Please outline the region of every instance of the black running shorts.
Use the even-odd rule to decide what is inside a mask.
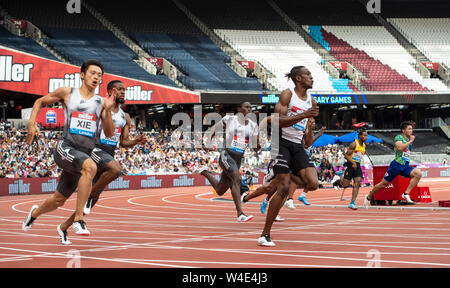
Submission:
[[[107,170],[107,166],[110,162],[115,160],[113,156],[109,153],[97,147],[96,147],[92,150],[91,155],[91,157],[97,165],[97,172],[93,180],[93,184],[95,184],[103,173]],[[99,194],[103,192],[104,188],[98,192]]]
[[[57,191],[67,198],[69,198],[76,189],[78,185],[78,181],[81,175],[80,173],[83,164],[86,159],[90,158],[90,150],[77,147],[68,141],[63,139],[57,143],[57,144],[55,149],[53,153],[54,159],[56,163],[63,171],[60,177],[58,182]]]
[[[273,170],[275,175],[280,174],[290,174],[291,172],[296,175],[297,175],[300,170],[310,167],[315,167],[311,161],[304,148],[302,144],[295,143],[280,137],[279,149],[277,157],[275,159],[275,164]]]
[[[363,174],[360,163],[356,163],[358,168],[354,169],[351,163],[347,162],[344,165],[344,174],[343,178],[349,180],[351,180],[358,177],[363,177]]]
[[[219,182],[223,184],[227,187],[231,188],[233,184],[233,179],[232,175],[237,172],[239,176],[239,182],[241,182],[240,171],[240,170],[242,155],[236,153],[230,152],[227,150],[223,150],[220,155],[219,160],[219,166],[222,168],[223,172],[221,173],[221,177]]]

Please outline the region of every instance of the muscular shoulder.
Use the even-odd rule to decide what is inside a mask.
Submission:
[[[286,89],[280,94],[279,99],[275,107],[275,112],[278,113],[285,115],[288,111],[288,107],[292,97],[292,93],[290,89]]]
[[[292,97],[292,91],[289,89],[284,89],[286,90],[282,91],[279,97],[279,101],[282,105],[287,106],[289,103]]]

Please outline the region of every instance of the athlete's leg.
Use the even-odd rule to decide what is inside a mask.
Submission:
[[[362,177],[357,177],[355,178],[354,178],[353,182],[352,199],[353,202],[356,201],[357,195],[358,195],[361,184]]]
[[[285,200],[289,193],[290,179],[290,174],[277,174],[276,179],[278,184],[277,191],[273,196],[271,200],[270,200],[268,212],[266,218],[265,225],[262,232],[262,235],[270,234],[270,231],[274,221],[280,210]]]
[[[55,191],[53,195],[52,195],[48,198],[40,205],[39,205],[37,209],[34,209],[31,215],[34,218],[36,218],[43,214],[48,213],[55,210],[59,207],[63,206],[64,205],[67,198],[57,191]]]
[[[90,157],[83,162],[82,167],[80,172],[81,176],[78,182],[78,189],[76,207],[74,222],[78,221],[83,220],[83,212],[85,204],[92,189],[92,181],[95,175],[97,170],[97,166],[94,161]]]
[[[260,196],[265,194],[272,195],[276,190],[277,186],[277,182],[274,178],[274,180],[272,180],[268,186],[261,186],[252,192],[246,195],[243,200],[244,200],[244,202],[250,201],[252,199]]]
[[[240,196],[241,198],[240,191],[241,182],[242,180],[239,171],[234,171],[231,176],[233,181],[232,183],[231,190],[232,197],[236,208],[237,214],[237,216],[244,214],[242,210],[241,201]]]
[[[287,194],[286,198],[285,203],[284,201],[286,207],[290,209],[295,209],[295,207],[293,201],[293,197],[294,193],[298,187],[296,183],[292,181],[290,184],[288,196]]]
[[[303,181],[305,184],[303,187],[307,189],[309,191],[313,191],[317,189],[319,185],[318,182],[318,176],[316,168],[312,167],[307,167],[305,168],[300,170],[297,174]]]
[[[422,172],[418,168],[414,168],[411,172],[410,175],[411,179],[409,184],[407,188],[404,193],[405,194],[409,194],[414,187],[418,184],[422,176]]]
[[[210,183],[218,195],[221,196],[229,189],[229,186],[227,186],[224,184],[218,181],[210,172],[205,170],[206,171],[202,171],[200,174],[207,178]]]
[[[101,191],[103,191],[107,185],[116,179],[121,175],[122,168],[120,164],[116,161],[115,160],[109,162],[106,167],[106,170],[102,173],[98,179],[94,184],[91,191],[90,196],[92,199],[91,207],[94,207],[98,200],[100,196]]]
[[[387,187],[392,182],[388,182],[386,179],[382,179],[382,181],[376,184],[369,193],[367,197],[368,201],[369,200],[373,199],[373,196],[380,190]]]

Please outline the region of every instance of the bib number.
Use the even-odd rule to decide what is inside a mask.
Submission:
[[[353,154],[352,160],[357,161],[355,162],[361,163],[363,158],[363,156],[361,152],[357,152]]]
[[[120,127],[116,127],[115,130],[114,135],[111,137],[106,137],[103,130],[102,128],[100,139],[100,142],[103,144],[112,146],[116,147],[119,142],[122,130]]]
[[[239,136],[235,135],[231,143],[230,151],[231,150],[242,154],[244,153],[246,148],[248,145],[248,140],[242,137],[237,137]]]
[[[297,130],[301,131],[305,131],[308,122],[308,118],[306,118],[291,126]],[[292,110],[289,114],[288,112],[288,116],[293,116],[304,112],[307,111],[303,109],[295,106],[292,106],[291,110]]]
[[[403,151],[402,156],[402,160],[407,161],[405,162],[410,162],[410,153],[411,153],[408,149],[407,151]]]
[[[72,134],[80,135],[90,137],[88,138],[93,138],[95,135],[97,129],[96,122],[96,115],[94,114],[85,113],[76,111],[73,111],[72,114],[69,131]]]

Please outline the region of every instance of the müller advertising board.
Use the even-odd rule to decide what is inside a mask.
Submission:
[[[121,176],[112,182],[106,187],[105,191],[120,190],[131,190],[157,188],[195,187],[202,186],[207,186],[211,184],[206,179],[206,178],[197,174],[178,174],[174,175],[147,175],[125,176]],[[58,178],[36,177],[38,178],[0,178],[0,196],[37,194],[48,193],[53,193],[56,189],[58,185]],[[262,184],[263,174],[259,173],[258,177],[253,177],[253,184]],[[218,178],[219,174],[214,176]]]
[[[0,46],[0,89],[2,89],[38,95],[46,95],[61,87],[79,88],[81,84],[80,67],[51,60],[35,56],[15,50]],[[151,83],[105,73],[101,82],[95,93],[103,97],[107,95],[107,83],[113,80],[119,80],[123,82],[126,88],[125,96],[126,104],[150,104],[173,103],[200,103],[200,96],[194,92]]]
[[[197,174],[178,174],[174,175],[147,175],[121,176],[112,182],[106,187],[105,191],[124,190],[135,190],[143,189],[166,188],[189,187],[210,186],[209,181],[201,175]],[[33,194],[52,193],[56,190],[58,183],[58,178],[37,177],[35,178],[0,178],[0,196],[24,195]],[[422,174],[422,178],[429,178],[450,177],[450,167],[420,167]],[[253,177],[253,184],[262,184],[264,174],[260,172],[257,177]],[[372,169],[366,170],[369,177],[369,181],[372,182]],[[213,176],[218,180],[220,177],[218,174]]]

